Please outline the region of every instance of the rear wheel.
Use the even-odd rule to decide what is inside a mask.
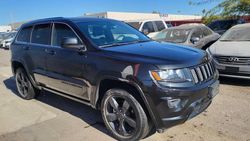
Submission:
[[[27,74],[23,68],[18,68],[16,71],[15,77],[17,89],[19,93],[20,96],[24,99],[29,100],[35,98],[35,97],[39,92],[40,91],[35,88],[34,87],[30,81],[30,80],[27,75]]]
[[[106,92],[106,93],[102,101],[101,109],[104,122],[107,128],[117,140],[138,140],[143,138],[148,134],[149,130],[149,126],[147,117],[145,112],[140,104],[131,94],[124,90],[120,89],[111,89]]]

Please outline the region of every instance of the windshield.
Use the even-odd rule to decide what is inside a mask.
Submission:
[[[250,26],[246,27],[236,28],[233,28],[229,30],[222,36],[220,40],[223,41],[250,41]]]
[[[187,29],[169,29],[165,30],[157,34],[154,38],[156,40],[161,40],[169,42],[178,43],[183,43],[187,40],[188,36],[189,35],[191,30]]]
[[[77,24],[81,31],[85,35],[96,45],[100,47],[105,47],[121,45],[126,44],[130,44],[140,42],[150,41],[150,39],[145,35],[128,25],[122,22],[116,21],[110,21],[106,20],[108,21],[98,21],[81,22],[77,23]]]

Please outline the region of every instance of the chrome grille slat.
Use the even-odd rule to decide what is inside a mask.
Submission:
[[[205,67],[208,74],[208,77],[212,76],[211,75],[210,70],[209,72],[208,64],[205,64]]]
[[[213,74],[213,71],[211,67],[211,66],[210,62],[208,65],[210,73]]]
[[[205,72],[205,67],[203,66],[201,66],[201,68],[203,75],[205,78],[206,80],[208,77],[206,71]]]
[[[203,75],[202,75],[200,67],[198,67],[195,69],[198,75],[199,80],[201,81],[205,80],[203,78]]]
[[[194,69],[191,69],[191,72],[194,79],[194,82],[197,83],[199,82],[198,77]]]
[[[199,66],[197,66],[195,67],[190,69],[191,73],[193,77],[194,81],[195,84],[203,82],[208,80],[212,77],[213,77],[214,74],[216,69],[212,63],[210,62]]]

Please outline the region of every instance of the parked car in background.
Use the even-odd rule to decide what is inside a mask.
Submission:
[[[212,29],[215,32],[221,35],[223,34],[229,29],[235,25],[239,24],[243,24],[247,22],[246,21],[242,19],[230,19],[228,20],[218,20],[211,22],[213,23],[208,24],[208,27]]]
[[[14,38],[17,32],[10,32],[5,34],[7,35],[2,39],[4,40],[0,41],[0,47],[7,49],[9,49],[10,45]]]
[[[198,49],[192,48],[186,48],[176,45],[167,43],[163,44],[153,41],[137,30],[122,22],[114,20],[97,18],[53,18],[29,22],[23,25],[11,45],[11,61],[13,73],[15,77],[18,92],[23,99],[33,99],[38,94],[40,90],[47,90],[101,110],[103,120],[107,128],[117,140],[137,141],[157,131],[162,133],[167,128],[183,123],[204,111],[211,103],[213,98],[218,92],[219,83],[218,78],[218,73],[207,53]]]
[[[214,59],[216,66],[219,71],[221,76],[240,78],[250,79],[250,24],[240,24],[242,25],[237,25],[228,30],[220,39],[209,48],[208,47],[207,51]]]
[[[197,48],[201,49],[205,49],[215,42],[220,38],[220,35],[214,32],[209,28],[206,26],[202,24],[184,24],[179,26],[166,29],[158,33],[153,37],[151,38],[157,41],[164,42],[169,42]]]
[[[8,32],[0,32],[0,44],[2,40],[6,39],[7,35],[8,37]]]
[[[158,20],[143,20],[129,21],[125,23],[127,23],[138,30],[142,32],[149,37],[152,37],[159,32],[170,27],[172,27],[172,25],[170,23],[166,22],[165,21],[161,19],[156,19]]]

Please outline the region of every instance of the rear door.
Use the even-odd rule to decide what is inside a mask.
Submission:
[[[63,48],[61,45],[64,38],[77,38],[79,44],[83,44],[83,43],[79,37],[69,25],[65,23],[54,23],[53,27],[52,38],[52,46],[51,48],[47,50],[47,74],[49,79],[47,87],[70,95],[79,98],[86,100],[89,100],[90,94],[90,88],[91,88],[89,83],[83,79],[83,75],[85,67],[85,62],[87,58],[85,54],[80,54],[78,50],[78,48]]]
[[[46,76],[46,55],[45,50],[50,47],[51,37],[51,23],[44,23],[42,24],[38,24],[33,27],[33,30],[31,36],[31,42],[29,47],[25,48],[29,52],[29,56],[28,61],[29,59],[29,64],[32,65],[34,77],[35,77],[36,82],[38,82],[43,85],[46,85],[47,81]]]

